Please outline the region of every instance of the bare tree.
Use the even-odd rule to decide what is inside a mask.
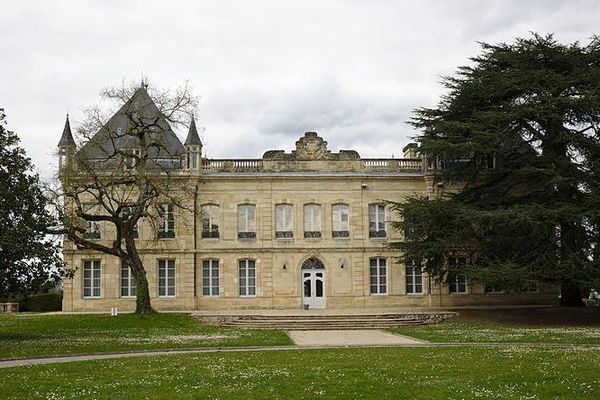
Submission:
[[[101,94],[103,98],[120,106],[115,113],[107,112],[100,106],[87,109],[85,121],[77,128],[81,146],[76,145],[71,133],[68,117],[59,147],[59,186],[50,191],[59,226],[53,227],[49,232],[65,235],[65,247],[69,241],[79,249],[89,249],[118,257],[124,265],[129,266],[136,288],[136,313],[149,313],[153,311],[151,304],[145,267],[138,246],[158,246],[156,239],[167,238],[175,235],[173,208],[191,212],[190,200],[194,194],[187,188],[195,186],[185,183],[193,174],[188,173],[192,164],[198,169],[200,162],[199,141],[193,116],[197,101],[187,84],[173,92],[155,90],[143,82],[141,86],[134,85],[105,89]],[[158,235],[148,240],[138,240],[137,226],[141,220]],[[171,127],[189,125],[187,148],[182,145]]]

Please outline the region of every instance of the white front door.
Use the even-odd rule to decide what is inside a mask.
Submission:
[[[325,269],[319,270],[302,270],[303,295],[302,302],[303,305],[308,305],[309,308],[325,308]]]

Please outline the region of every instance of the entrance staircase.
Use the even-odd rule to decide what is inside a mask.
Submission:
[[[360,313],[336,313],[319,314],[307,312],[305,314],[296,312],[271,314],[267,313],[254,313],[230,315],[223,315],[193,314],[194,317],[206,323],[222,326],[241,328],[262,329],[307,330],[333,330],[378,329],[411,325],[420,325],[438,323],[457,314],[453,312],[422,312],[368,313],[361,309]]]

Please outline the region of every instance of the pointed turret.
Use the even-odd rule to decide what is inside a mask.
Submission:
[[[61,138],[58,144],[58,147],[69,146],[75,146],[75,142],[73,138],[70,126],[69,116],[67,113],[65,124]]]
[[[66,168],[74,168],[73,159],[75,154],[76,148],[76,144],[73,137],[70,126],[69,116],[67,113],[65,124],[62,135],[58,144],[59,158],[59,172],[61,172]]]
[[[184,144],[185,146],[192,145],[197,145],[202,146],[202,144],[199,136],[197,130],[194,116],[192,116],[188,134]]]
[[[198,134],[194,117],[192,116],[188,134],[184,144],[186,148],[187,152],[187,168],[192,171],[201,171],[200,165],[202,147],[202,143]]]

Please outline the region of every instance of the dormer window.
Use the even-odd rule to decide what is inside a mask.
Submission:
[[[193,170],[197,170],[198,168],[198,156],[199,152],[197,146],[193,146],[189,148],[187,164],[189,169]]]
[[[125,167],[125,168],[130,170],[134,168],[138,165],[141,154],[141,149],[130,149],[125,157],[124,163]]]

